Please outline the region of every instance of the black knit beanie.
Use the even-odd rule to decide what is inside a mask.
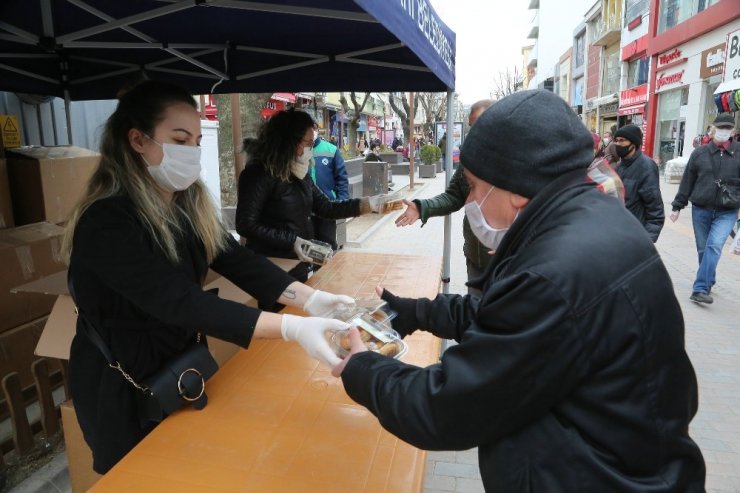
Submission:
[[[630,124],[619,128],[613,136],[614,138],[621,137],[628,140],[638,148],[642,146],[642,138],[643,138],[641,129],[636,125]]]
[[[461,149],[461,164],[477,177],[495,186],[531,199],[543,188],[556,178],[570,171],[580,168],[586,169],[594,158],[592,135],[564,100],[550,91],[542,90],[529,90],[515,93],[500,100],[484,112],[472,127]]]

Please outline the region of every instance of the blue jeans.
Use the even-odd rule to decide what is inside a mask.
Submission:
[[[706,209],[692,205],[692,219],[698,256],[699,266],[693,288],[693,292],[708,293],[716,280],[716,269],[725,243],[738,217],[738,209],[718,210]]]

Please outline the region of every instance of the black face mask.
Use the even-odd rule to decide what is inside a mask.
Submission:
[[[633,146],[631,144],[627,146],[623,146],[617,145],[615,147],[615,151],[617,155],[621,158],[625,158],[631,151]]]

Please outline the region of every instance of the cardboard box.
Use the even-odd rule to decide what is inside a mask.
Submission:
[[[5,159],[0,158],[0,228],[14,227],[14,222],[12,205],[9,182],[7,171],[7,163]]]
[[[55,298],[42,294],[33,292],[11,292],[17,286],[65,270],[66,266],[61,260],[61,236],[64,228],[48,223],[40,223],[21,227],[0,230],[0,264],[2,271],[0,278],[0,332],[22,325],[49,314]]]
[[[44,221],[57,224],[66,221],[86,189],[89,179],[97,167],[100,157],[98,153],[85,149],[72,146],[60,146],[58,147],[27,147],[15,149],[7,152],[7,163],[15,223],[21,225]]]
[[[4,332],[0,336],[0,378],[12,372],[17,372],[23,389],[33,386],[35,382],[31,368],[34,361],[41,358],[35,355],[35,349],[47,320],[46,316]],[[50,371],[56,371],[60,369],[59,362],[55,360],[49,360]]]
[[[76,413],[70,399],[61,404],[61,413],[66,452],[68,459],[69,473],[72,490],[73,493],[80,493],[88,491],[102,476],[93,471],[92,466],[92,454],[90,449],[84,439],[76,417]]]

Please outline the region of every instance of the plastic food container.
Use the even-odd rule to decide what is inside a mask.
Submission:
[[[403,196],[400,192],[395,192],[381,197],[379,205],[379,214],[385,214],[397,210],[401,210],[404,206],[403,200]]]
[[[395,359],[399,359],[408,351],[408,347],[404,341],[399,337],[398,333],[391,329],[385,324],[380,322],[368,313],[363,313],[357,315],[346,322],[359,328],[361,337],[368,350],[376,352]],[[350,351],[350,341],[348,331],[335,331],[331,337],[330,342],[336,354],[340,357],[346,357]]]
[[[311,259],[312,263],[319,265],[324,265],[334,256],[334,252],[331,246],[327,243],[316,240],[312,240],[310,243],[301,245],[301,248],[304,254]]]

